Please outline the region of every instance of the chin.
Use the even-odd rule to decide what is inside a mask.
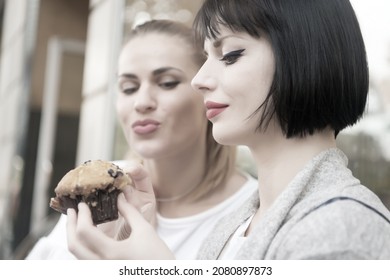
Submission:
[[[239,145],[240,143],[240,142],[236,134],[231,134],[226,132],[231,131],[232,130],[218,131],[217,131],[213,129],[213,136],[216,142],[222,145]]]
[[[143,158],[152,158],[154,157],[156,152],[154,147],[150,147],[150,145],[139,145],[136,144],[132,146],[132,149],[139,155]]]

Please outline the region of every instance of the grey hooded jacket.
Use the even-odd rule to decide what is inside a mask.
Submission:
[[[299,172],[277,199],[249,235],[237,254],[236,259],[390,259],[390,213],[377,196],[367,188],[361,185],[359,180],[355,178],[347,167],[347,158],[339,149],[334,148],[325,151],[318,155],[309,162],[303,170]],[[257,191],[239,210],[221,220],[211,235],[205,240],[198,254],[198,259],[218,259],[229,238],[239,226],[259,208],[259,201]]]

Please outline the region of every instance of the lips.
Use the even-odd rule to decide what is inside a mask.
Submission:
[[[157,121],[150,119],[145,119],[147,120],[143,120],[137,121],[132,124],[132,128],[135,133],[141,135],[146,135],[152,133],[156,131],[160,125],[161,124]]]
[[[208,119],[211,119],[223,112],[228,106],[227,104],[223,104],[210,101],[208,101],[205,103],[206,109],[207,107],[206,115]]]

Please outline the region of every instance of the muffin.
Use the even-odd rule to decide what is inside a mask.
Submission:
[[[71,170],[62,178],[55,189],[56,197],[51,198],[50,203],[51,208],[65,215],[68,208],[73,208],[78,212],[78,202],[85,202],[91,210],[93,222],[95,225],[111,221],[118,218],[118,213],[117,200],[118,196],[125,186],[132,184],[131,180],[120,167],[113,163],[101,160],[90,160]]]

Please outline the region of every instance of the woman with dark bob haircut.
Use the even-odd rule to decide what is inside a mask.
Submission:
[[[249,147],[256,162],[258,177],[258,190],[240,208],[221,219],[202,245],[198,254],[198,259],[390,259],[390,213],[376,195],[357,180],[347,166],[347,157],[336,146],[336,137],[341,130],[356,123],[364,113],[368,91],[368,73],[365,49],[359,25],[349,0],[205,0],[195,20],[194,25],[199,43],[203,46],[207,58],[192,81],[192,86],[203,96],[207,118],[213,123],[212,132],[217,142],[224,145],[244,145]],[[172,258],[172,254],[133,206],[120,199],[119,208],[132,229],[126,247],[119,252],[106,252],[110,257],[133,258],[137,252],[142,252],[142,258]]]
[[[240,144],[249,147],[257,163],[260,201],[256,195],[238,211],[221,222],[205,242],[199,254],[199,258],[212,259],[390,259],[390,214],[378,197],[355,178],[347,167],[347,158],[336,146],[335,138],[341,130],[356,123],[363,115],[366,103],[369,82],[365,48],[358,21],[349,0],[206,0],[198,13],[194,23],[198,39],[204,46],[207,60],[192,81],[193,86],[203,95],[208,117],[213,123],[213,135],[217,142],[227,145]]]

